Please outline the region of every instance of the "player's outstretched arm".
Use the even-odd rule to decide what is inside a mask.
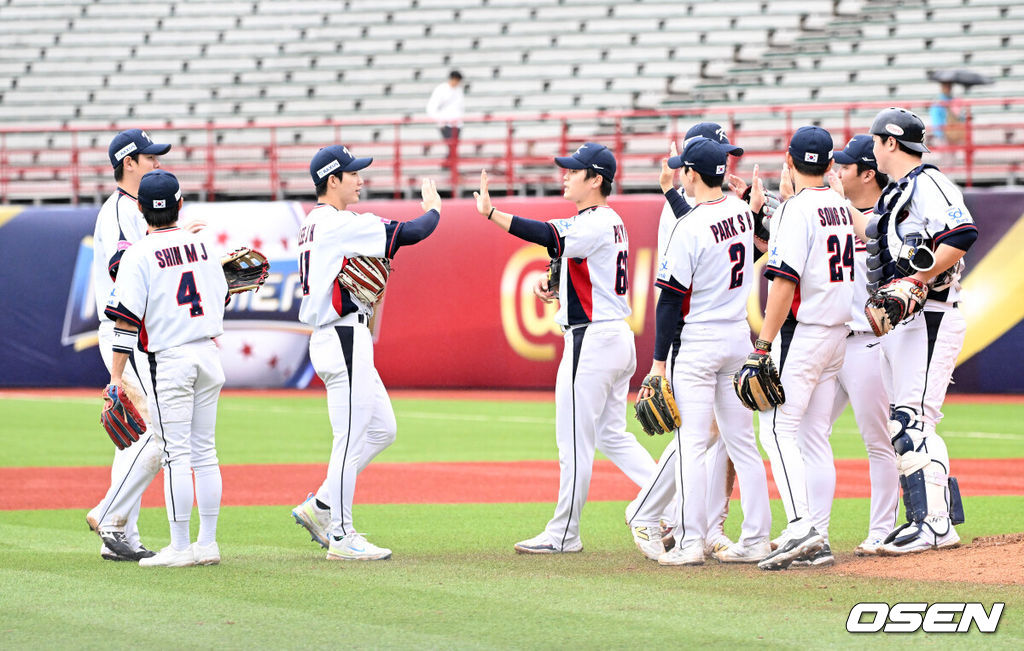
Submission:
[[[481,170],[479,191],[474,193],[478,212],[500,227],[516,237],[545,247],[552,250],[551,257],[558,257],[557,251],[561,248],[556,231],[548,222],[529,219],[517,216],[497,210],[493,205],[489,194],[488,181],[486,170]]]
[[[393,222],[387,226],[388,231],[387,258],[393,258],[399,246],[407,246],[415,244],[427,238],[436,228],[440,220],[441,200],[433,180],[424,177],[421,187],[421,207],[425,210],[424,214],[414,219],[398,223]]]

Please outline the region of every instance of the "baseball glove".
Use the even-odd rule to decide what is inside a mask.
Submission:
[[[562,258],[552,258],[549,263],[547,277],[547,285],[548,291],[557,294],[560,282],[562,267]]]
[[[257,250],[242,247],[233,251],[221,259],[223,270],[227,281],[229,294],[233,294],[251,290],[256,291],[263,285],[269,274],[270,264],[266,257]]]
[[[391,270],[390,261],[386,258],[379,258],[360,256],[346,259],[338,276],[338,281],[359,300],[371,306],[377,303],[383,295]]]
[[[869,298],[865,306],[865,313],[875,336],[880,337],[888,332],[899,323],[923,307],[927,297],[927,288],[925,284],[913,278],[906,277],[893,280],[882,287]]]
[[[679,427],[681,423],[681,417],[668,381],[663,376],[655,375],[648,375],[641,385],[650,389],[651,393],[646,398],[638,399],[635,405],[636,418],[646,433],[652,436],[664,433]]]
[[[101,413],[101,423],[116,447],[123,450],[139,439],[142,434],[146,432],[146,425],[138,411],[121,386],[109,385],[103,390],[103,397],[105,405]]]
[[[779,374],[769,354],[769,347],[765,347],[764,343],[759,341],[757,347],[748,357],[744,365],[733,377],[733,384],[737,395],[743,405],[754,411],[767,411],[785,403],[785,394]]]

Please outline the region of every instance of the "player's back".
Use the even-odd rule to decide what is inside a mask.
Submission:
[[[298,256],[302,297],[299,312],[299,321],[318,328],[328,325],[353,312],[369,313],[373,308],[358,302],[336,279],[347,257],[363,256],[385,257],[386,240],[385,220],[373,214],[339,210],[329,205],[319,204],[306,217],[300,226],[298,240],[299,249]]]
[[[747,303],[753,280],[753,218],[746,203],[734,196],[727,196],[714,201],[700,203],[678,223],[673,231],[663,263],[674,278],[690,291],[683,318],[688,323],[715,321],[742,321],[747,316]],[[659,280],[664,272],[659,271]]]
[[[843,325],[850,320],[850,309],[853,299],[855,237],[852,222],[852,217],[845,199],[828,187],[805,188],[782,204],[770,222],[771,234],[766,274],[769,278],[786,278],[797,283],[791,313],[799,322],[827,326]]]
[[[582,211],[575,217],[550,221],[558,236],[558,250],[548,251],[565,260],[559,286],[560,308],[555,317],[556,322],[564,326],[626,318],[630,315],[630,308],[626,297],[628,289],[628,235],[620,216],[608,206],[596,206]]]
[[[223,333],[223,321],[228,287],[223,270],[210,245],[196,235],[178,228],[155,230],[129,248],[122,259],[113,299],[126,307],[141,318],[140,344],[145,351],[154,353],[194,341],[218,336]]]

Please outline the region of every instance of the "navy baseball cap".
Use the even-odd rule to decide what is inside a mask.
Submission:
[[[568,169],[593,169],[606,179],[612,181],[616,173],[617,165],[614,155],[607,147],[593,142],[588,142],[581,146],[570,156],[554,157],[557,166]]]
[[[813,164],[823,164],[832,158],[834,145],[831,134],[823,128],[815,126],[803,126],[798,129],[791,139],[788,150],[795,160]]]
[[[712,122],[702,122],[693,126],[686,132],[684,140],[684,148],[685,143],[696,137],[703,137],[709,139],[718,143],[727,153],[738,157],[743,155],[744,151],[742,148],[731,144],[727,136],[723,127],[716,123]]]
[[[158,210],[166,209],[176,205],[181,196],[180,187],[178,181],[174,175],[162,169],[158,169],[147,173],[141,178],[138,194],[138,201],[143,207]]]
[[[112,167],[116,168],[126,156],[137,153],[143,154],[164,155],[171,149],[171,144],[160,144],[154,143],[146,131],[138,129],[129,129],[116,135],[109,145],[108,154]]]
[[[677,169],[683,167],[689,167],[704,175],[711,176],[723,176],[726,172],[728,151],[716,141],[702,136],[698,136],[687,141],[682,154],[668,158],[668,164],[670,168]]]
[[[353,172],[361,170],[369,166],[373,162],[373,157],[356,158],[344,145],[332,145],[320,149],[314,156],[310,164],[310,171],[314,184],[319,184],[330,175],[337,172]]]
[[[861,163],[872,169],[877,171],[877,163],[873,153],[873,139],[871,135],[865,134],[861,134],[855,136],[848,142],[843,150],[834,151],[834,162],[845,165]]]

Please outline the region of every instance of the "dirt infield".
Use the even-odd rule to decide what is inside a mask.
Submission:
[[[858,558],[851,555],[828,571],[841,576],[861,576],[936,581],[949,581],[994,584],[1024,585],[1024,533],[976,538],[972,543],[955,549],[928,552],[900,557],[874,557]]]
[[[558,465],[554,460],[509,462],[375,463],[360,475],[356,499],[360,504],[384,504],[554,502],[558,488]],[[107,489],[110,475],[107,467],[59,468],[0,468],[0,510],[72,508],[92,508]],[[255,505],[293,505],[319,486],[326,474],[326,464],[223,465],[223,504],[230,506]],[[961,488],[966,496],[999,495],[1024,495],[1024,476],[1019,472],[1024,463],[1023,459],[966,459],[953,461]],[[637,487],[608,460],[596,461],[589,496],[589,500],[629,500],[636,496]],[[837,498],[869,497],[867,459],[837,459]],[[157,480],[144,495],[143,506],[163,506],[162,482]],[[774,483],[770,483],[771,498],[779,498]]]

